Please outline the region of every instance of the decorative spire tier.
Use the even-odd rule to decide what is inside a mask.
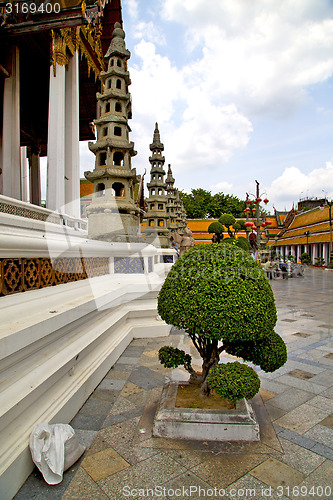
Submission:
[[[152,154],[149,158],[151,165],[151,179],[147,186],[149,194],[147,201],[148,209],[146,214],[147,224],[145,231],[146,242],[147,241],[163,248],[168,248],[170,245],[168,222],[169,217],[167,211],[167,204],[168,200],[166,194],[167,187],[164,178],[165,174],[164,167],[165,159],[162,153],[164,146],[161,142],[158,124],[156,123],[153,137],[153,141],[150,147]]]
[[[120,23],[115,23],[110,46],[105,56],[107,63],[107,70],[101,73],[103,85],[103,93],[97,93],[98,109],[98,117],[94,122],[97,133],[97,141],[88,143],[89,149],[96,155],[95,168],[92,172],[85,172],[85,177],[94,184],[91,205],[87,208],[88,218],[88,237],[95,239],[100,239],[108,241],[138,241],[138,210],[134,201],[134,188],[139,179],[136,174],[136,170],[131,168],[131,158],[137,154],[134,148],[134,143],[129,141],[129,134],[131,130],[127,121],[132,117],[131,98],[128,88],[131,83],[126,61],[130,58],[130,54],[125,45],[125,33]]]
[[[180,199],[178,191],[176,191],[175,204],[175,213],[176,217],[175,217],[178,231],[181,235],[183,228],[183,224],[182,207],[182,203]]]
[[[176,209],[175,204],[176,196],[175,191],[176,193],[176,189],[174,186],[175,180],[173,176],[170,163],[168,166],[168,171],[166,179],[167,193],[167,213],[169,218],[168,223],[168,227],[171,232],[176,231],[178,227],[176,219]]]

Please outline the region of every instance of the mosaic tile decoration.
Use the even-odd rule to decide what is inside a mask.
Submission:
[[[140,274],[144,273],[144,257],[114,257],[114,272],[122,274]]]
[[[160,262],[163,263],[173,263],[173,255],[161,255]]]

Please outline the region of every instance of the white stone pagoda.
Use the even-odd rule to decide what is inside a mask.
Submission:
[[[94,121],[97,131],[97,141],[88,143],[90,150],[96,155],[95,168],[92,172],[85,172],[85,177],[94,184],[91,205],[87,208],[88,220],[88,238],[110,241],[138,241],[138,209],[134,201],[134,188],[138,180],[135,169],[131,168],[131,157],[137,154],[134,148],[134,143],[129,140],[130,128],[127,121],[132,117],[131,106],[131,98],[128,88],[131,83],[127,65],[130,54],[125,45],[125,33],[120,24],[116,23],[112,36],[113,36],[110,46],[105,56],[107,63],[107,70],[101,74],[104,85],[103,93],[97,94],[99,117]]]
[[[168,248],[170,245],[170,236],[168,226],[168,221],[169,217],[167,211],[167,205],[168,199],[166,193],[167,186],[164,179],[165,173],[164,168],[165,158],[162,154],[164,146],[160,139],[160,135],[157,122],[156,122],[153,138],[153,142],[149,145],[153,155],[148,158],[151,164],[151,179],[147,186],[149,192],[149,196],[147,200],[148,209],[146,214],[147,224],[145,231],[145,235],[146,241],[162,248]]]

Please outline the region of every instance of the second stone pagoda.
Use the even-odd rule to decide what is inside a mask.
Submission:
[[[150,147],[152,154],[149,158],[151,165],[150,173],[151,177],[150,181],[147,185],[149,196],[147,200],[148,209],[146,214],[147,224],[145,231],[145,237],[146,241],[162,248],[168,248],[170,245],[170,236],[168,226],[169,216],[167,212],[167,204],[168,200],[166,194],[166,184],[164,180],[165,173],[164,168],[165,157],[161,155],[165,145],[161,143],[158,125],[156,122],[153,138],[153,141]]]
[[[130,54],[125,45],[125,34],[119,23],[115,23],[110,46],[105,56],[107,63],[107,70],[101,74],[105,92],[97,94],[99,117],[94,121],[97,132],[97,141],[89,144],[89,149],[96,155],[95,168],[92,172],[85,172],[85,177],[94,184],[93,188],[92,203],[87,209],[88,219],[88,234],[89,238],[111,241],[139,241],[138,230],[138,209],[134,200],[134,187],[139,180],[136,174],[136,170],[131,168],[131,157],[137,154],[134,148],[134,143],[129,141],[129,134],[131,130],[127,121],[132,117],[131,106],[131,97],[127,87],[131,84],[127,64]]]

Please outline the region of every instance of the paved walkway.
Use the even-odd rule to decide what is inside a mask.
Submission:
[[[333,498],[333,341],[333,272],[311,268],[306,270],[304,278],[272,281],[278,312],[277,332],[283,337],[288,347],[288,360],[285,366],[272,374],[259,371],[261,382],[260,394],[254,400],[254,406],[261,424],[262,437],[260,443],[217,443],[169,440],[152,437],[152,423],[165,377],[183,379],[185,374],[180,370],[166,370],[158,363],[157,350],[166,343],[183,348],[184,344],[191,354],[196,355],[186,335],[174,329],[168,338],[137,340],[132,342],[71,423],[81,442],[88,447],[81,460],[65,473],[63,482],[55,487],[47,485],[38,471],[33,472],[14,500],[98,500],[136,498],[184,499],[215,498],[325,499]]]

